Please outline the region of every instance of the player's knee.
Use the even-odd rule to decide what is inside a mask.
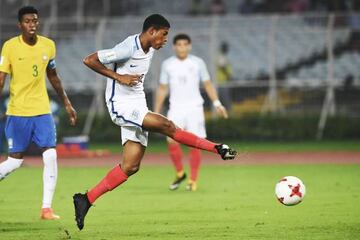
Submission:
[[[170,120],[166,120],[165,122],[164,120],[163,127],[163,133],[164,133],[169,136],[172,135],[173,132],[175,132],[176,128],[175,124]]]
[[[18,159],[23,159],[23,153],[9,153],[9,157],[11,158]]]
[[[57,158],[57,153],[55,149],[54,148],[50,148],[43,151],[42,155],[43,157],[43,161],[45,165],[52,164],[52,165],[56,162]]]
[[[139,171],[140,167],[138,164],[131,164],[129,165],[124,165],[123,164],[122,169],[128,177],[129,176],[130,176],[134,174]]]

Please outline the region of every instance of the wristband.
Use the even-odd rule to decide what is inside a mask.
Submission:
[[[222,104],[219,100],[215,100],[214,102],[213,100],[213,105],[214,107],[218,107],[222,106]]]

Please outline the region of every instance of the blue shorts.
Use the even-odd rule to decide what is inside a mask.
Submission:
[[[16,153],[25,152],[32,141],[41,148],[48,148],[56,146],[56,129],[53,118],[51,114],[44,114],[46,115],[33,116],[29,117],[13,116],[7,116],[7,119],[5,129],[5,133],[8,143],[9,153]]]

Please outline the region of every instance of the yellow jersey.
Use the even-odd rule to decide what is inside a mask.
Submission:
[[[50,105],[46,85],[46,70],[48,67],[55,68],[55,61],[56,49],[54,41],[42,36],[38,35],[36,44],[32,46],[24,42],[21,35],[4,42],[0,58],[0,71],[11,75],[10,86],[10,100],[8,105],[6,115],[23,116],[35,116],[50,113]]]

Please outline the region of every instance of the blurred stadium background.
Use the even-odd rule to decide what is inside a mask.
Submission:
[[[149,107],[152,108],[155,93],[158,83],[161,62],[172,54],[171,39],[176,33],[185,32],[193,38],[193,54],[200,56],[205,60],[211,73],[212,79],[216,84],[223,102],[231,112],[232,119],[227,122],[229,128],[220,130],[224,122],[215,118],[208,100],[206,100],[209,137],[217,139],[258,140],[299,140],[360,138],[360,5],[358,0],[289,0],[285,1],[273,0],[202,0],[165,1],[157,0],[61,0],[1,0],[0,43],[17,34],[16,17],[18,8],[25,4],[33,4],[39,8],[42,26],[42,34],[55,39],[57,43],[57,67],[66,89],[80,114],[80,121],[76,129],[68,129],[64,114],[60,111],[59,137],[74,135],[90,136],[91,140],[100,142],[117,140],[119,135],[109,121],[104,103],[105,80],[86,68],[81,61],[86,55],[99,49],[108,48],[123,40],[126,36],[140,31],[143,19],[147,15],[155,12],[162,13],[170,19],[172,27],[169,38],[169,44],[155,55],[152,66],[145,83]],[[54,91],[50,88],[52,100],[57,101]]]

